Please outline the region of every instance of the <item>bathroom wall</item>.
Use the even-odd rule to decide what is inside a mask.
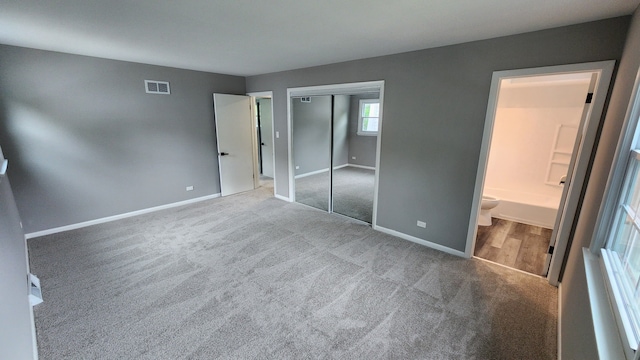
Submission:
[[[512,201],[528,203],[533,199],[543,199],[545,204],[556,208],[560,200],[563,188],[559,183],[561,177],[567,173],[569,163],[589,87],[589,77],[580,80],[544,82],[537,81],[511,84],[503,82],[500,91],[485,181],[485,193],[490,195],[493,189],[495,193],[506,194]]]

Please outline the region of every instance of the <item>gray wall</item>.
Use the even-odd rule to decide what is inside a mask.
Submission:
[[[295,175],[305,174],[330,168],[331,132],[331,95],[325,96],[311,96],[311,103],[302,103],[299,98],[293,99],[291,108],[293,123],[293,152]],[[333,162],[334,166],[346,165],[349,151],[348,136],[349,108],[350,107],[349,96],[337,94],[334,98],[333,151]],[[298,165],[300,169],[295,169]]]
[[[32,336],[32,329],[31,310],[28,298],[29,288],[27,280],[28,267],[26,253],[26,245],[23,231],[20,227],[20,217],[14,201],[8,176],[0,176],[0,273],[2,277],[0,284],[0,292],[2,300],[0,302],[0,359],[33,359],[33,347],[35,340]],[[12,175],[13,162],[11,162],[7,174]],[[0,148],[0,165],[4,159]]]
[[[348,164],[350,147],[349,140],[349,132],[350,96],[346,95],[336,95],[334,98],[334,112],[333,135],[333,166],[335,167]]]
[[[48,229],[213,194],[220,193],[212,103],[212,92],[245,94],[245,78],[58,53],[1,45],[0,50],[0,144],[12,165],[12,181],[17,204],[27,233]],[[145,94],[143,79],[170,81],[171,95]],[[185,192],[185,186],[195,186],[194,192]]]
[[[352,164],[371,167],[375,167],[376,160],[377,140],[377,136],[362,136],[357,134],[359,113],[359,100],[364,99],[378,99],[380,94],[368,94],[366,95],[357,95],[351,96],[351,105],[349,131],[349,163]],[[354,155],[357,159],[353,159]]]
[[[295,175],[305,174],[316,171],[330,168],[331,144],[331,96],[313,96],[310,103],[301,102],[300,98],[293,98],[291,108],[293,123],[292,122],[293,140],[293,156]]]
[[[384,105],[379,176],[378,225],[464,252],[491,78],[493,71],[616,59],[620,59],[629,22],[628,16],[589,23],[457,45],[291,71],[247,77],[248,91],[274,91],[274,127],[281,135],[275,144],[276,158],[277,195],[288,196],[286,88],[377,80],[385,80]],[[416,219],[426,221],[427,227],[423,229],[416,226]]]
[[[561,304],[562,308],[561,320],[562,358],[567,359],[597,359],[594,334],[581,248],[590,246],[594,228],[618,141],[632,93],[635,78],[640,68],[640,14],[637,9],[632,20],[622,58],[618,70],[594,160],[580,215],[578,220],[562,280]]]

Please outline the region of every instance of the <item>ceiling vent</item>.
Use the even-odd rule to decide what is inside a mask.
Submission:
[[[169,82],[163,81],[148,80],[144,80],[146,93],[155,94],[170,94],[170,91]]]

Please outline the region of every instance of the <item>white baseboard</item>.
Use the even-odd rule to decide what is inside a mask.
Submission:
[[[274,197],[281,200],[289,202],[292,202],[292,200],[288,197],[283,196],[278,194],[274,194]]]
[[[370,170],[376,170],[376,168],[375,167],[367,166],[352,164],[347,164],[347,166],[352,167],[365,169]]]
[[[559,283],[558,288],[558,309],[557,332],[557,359],[560,360],[562,359],[562,353],[561,349],[562,345],[561,337],[562,333],[561,331],[562,327],[561,325],[562,317],[562,283]]]
[[[297,179],[306,177],[327,172],[331,169],[327,168],[324,168],[326,169],[321,169],[319,170],[306,173],[297,175],[296,174],[294,178]]]
[[[220,193],[210,195],[187,200],[154,207],[116,215],[93,220],[83,222],[45,230],[25,234],[26,239],[28,239],[57,233],[81,228],[113,221],[135,216],[171,208],[195,203],[220,197]]]
[[[36,330],[35,323],[35,318],[33,308],[33,306],[29,306],[31,325],[31,330],[32,336],[33,358],[34,360],[38,360],[39,358]]]
[[[467,258],[464,252],[449,248],[445,246],[431,242],[409,235],[393,230],[382,227],[376,225],[373,229],[391,235],[431,248],[447,253],[461,257]]]
[[[306,173],[302,174],[295,175],[294,178],[297,179],[306,177],[323,173],[329,171],[329,168],[326,168]],[[347,163],[342,165],[336,166],[335,165],[334,170],[340,169],[346,167],[352,167],[366,169],[371,170],[375,170],[375,167],[366,166]]]

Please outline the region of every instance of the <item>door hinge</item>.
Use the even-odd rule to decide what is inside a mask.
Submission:
[[[551,254],[552,255],[554,251],[554,246],[549,246],[548,250],[548,254]]]
[[[594,93],[589,93],[587,94],[586,103],[589,104],[592,102],[593,94]]]

